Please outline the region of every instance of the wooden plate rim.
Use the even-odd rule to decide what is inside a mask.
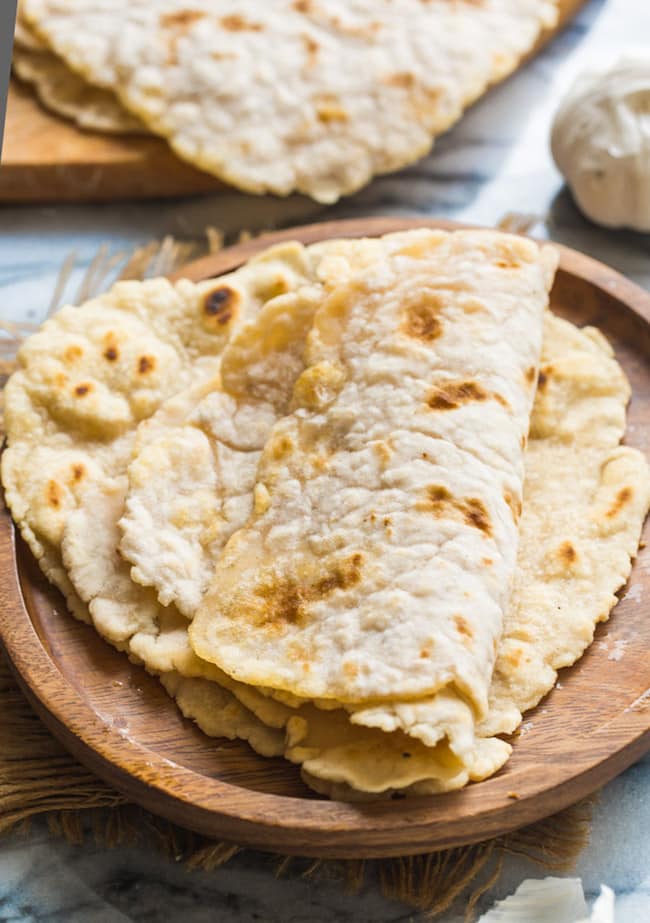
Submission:
[[[558,780],[549,774],[524,798],[512,801],[506,793],[492,793],[491,807],[482,807],[482,794],[494,779],[444,796],[362,804],[304,799],[244,789],[200,774],[176,764],[106,724],[65,679],[47,653],[34,628],[22,594],[16,554],[15,530],[6,508],[0,517],[0,559],[6,567],[0,594],[0,637],[26,696],[50,729],[77,758],[109,783],[144,806],[198,832],[273,851],[305,855],[345,857],[407,855],[479,841],[529,824],[580,799],[633,763],[650,747],[649,716],[634,703],[608,724],[600,759],[587,762],[571,777]],[[314,224],[265,235],[192,263],[173,275],[196,280],[229,271],[258,251],[277,242],[296,239],[306,243],[335,236],[370,236],[417,227],[453,229],[467,226],[448,221],[413,218],[374,218]],[[619,299],[626,309],[650,324],[650,294],[602,263],[559,244],[560,252],[560,268]],[[558,750],[558,766],[573,766],[571,740]],[[186,794],[200,786],[201,796]]]

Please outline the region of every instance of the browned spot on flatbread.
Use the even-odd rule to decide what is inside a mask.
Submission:
[[[87,395],[92,392],[93,388],[92,383],[80,383],[74,387],[74,394],[78,397],[83,397]]]
[[[185,9],[161,15],[160,20],[160,25],[164,28],[179,28],[186,29],[195,22],[205,17],[206,13],[189,9]]]
[[[434,388],[427,397],[427,404],[431,409],[440,410],[449,410],[457,408],[463,404],[470,402],[480,402],[488,400],[489,394],[479,383],[471,381],[461,381],[457,382],[449,382]]]
[[[308,57],[312,61],[316,57],[320,49],[320,46],[314,38],[304,32],[301,36],[301,39]]]
[[[557,549],[558,556],[563,563],[570,567],[575,564],[578,558],[578,553],[575,547],[569,540],[564,540]]]
[[[103,354],[105,359],[112,362],[117,360],[119,356],[118,350],[116,346],[111,345],[106,348]]]
[[[83,356],[83,350],[79,345],[74,344],[67,347],[64,353],[64,361],[68,363],[72,363],[79,359]]]
[[[249,31],[259,32],[264,30],[263,24],[249,21],[239,14],[232,14],[222,17],[220,21],[221,26],[228,31],[236,32]]]
[[[279,624],[298,624],[300,620],[302,607],[304,600],[298,584],[292,580],[286,580],[262,585],[258,587],[257,594],[263,604],[260,610],[252,610],[255,616],[254,623],[259,626],[270,627]]]
[[[521,649],[514,649],[506,654],[505,658],[512,666],[516,668],[520,665],[523,653]]]
[[[439,316],[441,305],[436,299],[429,297],[409,306],[405,313],[401,327],[402,332],[411,337],[419,339],[425,342],[431,342],[440,336],[442,332],[442,326]]]
[[[431,254],[433,250],[441,245],[443,238],[433,232],[432,234],[417,238],[400,247],[396,254],[419,260],[428,258]]]
[[[63,497],[63,492],[59,484],[53,480],[49,480],[46,487],[46,493],[47,503],[52,507],[56,509],[60,508]]]
[[[486,311],[485,302],[478,298],[471,296],[466,296],[460,301],[460,305],[464,312],[468,314],[474,314]]]
[[[413,87],[415,80],[413,73],[407,71],[403,72],[396,72],[385,77],[383,81],[386,85],[394,87],[407,89]]]
[[[379,21],[371,21],[365,20],[359,24],[344,20],[340,17],[336,15],[332,15],[325,18],[332,29],[347,36],[364,40],[373,39],[382,28],[382,23]]]
[[[359,672],[359,668],[357,664],[353,662],[349,661],[344,661],[342,667],[343,674],[350,679],[355,679]]]
[[[138,358],[138,373],[141,375],[145,375],[149,373],[154,370],[156,365],[156,361],[155,357],[151,356],[144,355]]]
[[[393,454],[392,450],[388,443],[384,441],[379,441],[381,442],[374,443],[373,447],[382,464],[388,464]]]
[[[471,639],[474,637],[474,633],[470,625],[462,615],[458,614],[453,616],[454,623],[459,634],[463,635],[466,639]]]
[[[359,552],[333,566],[329,573],[309,579],[300,579],[293,577],[278,577],[271,575],[257,586],[252,597],[247,600],[248,605],[237,604],[237,612],[246,616],[256,626],[271,632],[282,632],[287,625],[299,625],[303,622],[306,605],[326,597],[337,590],[345,590],[355,585],[361,578],[361,566],[364,558]]]
[[[483,502],[477,498],[469,498],[461,502],[460,509],[467,524],[478,529],[488,536],[492,536],[492,528],[487,510]]]
[[[328,124],[334,122],[347,122],[349,118],[349,114],[338,98],[332,94],[323,94],[315,100],[315,109],[318,120],[323,123]]]
[[[633,499],[633,488],[625,486],[619,490],[613,503],[609,510],[605,514],[607,518],[613,518],[619,514],[625,505],[626,505]]]
[[[306,14],[312,12],[312,4],[311,0],[294,0],[293,5],[294,10],[301,13]]]
[[[419,654],[420,659],[427,659],[431,657],[431,650],[428,646],[423,646],[420,651]]]
[[[166,63],[170,66],[174,66],[178,64],[178,43],[181,38],[187,34],[195,22],[205,17],[206,13],[198,11],[186,9],[177,11],[172,13],[164,14],[160,17],[160,25],[168,31],[166,35],[167,41],[167,54]]]
[[[444,411],[456,409],[465,404],[473,402],[483,402],[491,399],[496,401],[506,408],[510,406],[505,398],[499,393],[486,390],[480,383],[473,381],[450,381],[442,385],[434,387],[427,397],[427,404],[431,409]]]
[[[255,287],[255,294],[263,301],[268,301],[280,295],[285,294],[290,291],[291,283],[285,274],[281,272],[277,272],[270,278],[266,277],[258,282]]]
[[[477,498],[456,499],[447,488],[441,485],[429,485],[426,489],[426,498],[416,504],[416,508],[422,511],[431,513],[438,518],[460,518],[468,525],[479,530],[488,537],[493,536],[492,527],[487,509],[482,501]]]
[[[493,566],[494,562],[493,558],[485,557],[481,559],[482,564],[487,567]]]
[[[546,389],[548,382],[549,377],[551,376],[554,370],[552,365],[549,364],[540,369],[537,382],[537,386],[538,390],[542,392]]]
[[[534,366],[530,366],[525,373],[525,377],[528,384],[531,385],[534,383],[536,376],[536,370]]]
[[[285,434],[281,434],[271,442],[269,448],[271,456],[274,460],[280,461],[289,456],[294,448],[294,444],[289,436]]]
[[[313,470],[317,471],[322,472],[326,470],[328,466],[328,460],[326,456],[316,454],[312,454],[309,458],[309,462]]]
[[[441,485],[431,485],[426,488],[426,500],[417,505],[419,509],[432,513],[436,516],[442,516],[450,505],[454,504],[452,495],[448,489]]]
[[[511,409],[510,404],[504,396],[498,392],[492,391],[490,397],[498,403],[502,405],[506,409]]]
[[[86,472],[85,467],[82,463],[77,463],[72,466],[72,480],[77,483],[81,481],[85,475]]]
[[[310,597],[314,599],[323,597],[338,589],[347,589],[359,582],[361,575],[361,567],[363,560],[361,553],[355,553],[349,558],[334,568],[331,574],[321,579],[314,584],[315,595],[312,596],[310,590]]]
[[[505,490],[503,493],[503,499],[511,510],[514,520],[518,522],[522,509],[522,504],[520,499],[509,491]]]
[[[241,295],[235,290],[227,286],[220,286],[205,296],[203,306],[204,322],[206,326],[216,329],[227,324],[235,316],[241,300]]]

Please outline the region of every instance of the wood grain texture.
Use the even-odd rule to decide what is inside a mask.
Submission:
[[[86,132],[40,107],[30,88],[12,79],[9,90],[0,176],[0,202],[94,201],[194,194],[211,192],[227,188],[213,176],[193,168],[176,157],[164,140],[151,136],[112,135]]]
[[[355,805],[322,800],[303,786],[296,768],[280,760],[263,760],[242,743],[212,741],[181,716],[156,681],[67,614],[61,598],[45,581],[4,511],[0,519],[0,633],[21,685],[38,714],[69,750],[99,776],[153,812],[207,835],[282,853],[330,857],[368,857],[406,855],[483,840],[530,823],[558,811],[595,790],[640,757],[650,745],[650,548],[641,551],[623,598],[608,623],[598,628],[595,642],[577,665],[560,672],[560,683],[526,719],[525,732],[516,737],[513,757],[495,777],[457,793],[395,802]],[[561,246],[561,264],[552,293],[553,311],[579,325],[596,324],[611,341],[633,387],[627,441],[650,454],[650,296],[608,267]],[[451,223],[413,219],[368,219],[308,226],[258,238],[191,264],[177,275],[197,280],[229,271],[266,246],[284,239],[310,242],[334,236],[374,235],[423,225],[453,228]],[[624,653],[620,661],[608,657],[616,640]]]
[[[176,157],[163,139],[143,136],[115,136],[86,132],[40,107],[30,88],[12,79],[8,100],[0,176],[0,202],[102,201],[124,198],[162,197],[224,191],[229,188],[211,175],[193,168]],[[560,0],[560,19],[557,26],[543,34],[534,49],[533,55],[559,32],[588,0]]]

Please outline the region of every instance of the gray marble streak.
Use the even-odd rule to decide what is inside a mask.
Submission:
[[[548,149],[549,126],[560,95],[582,67],[607,60],[624,48],[650,45],[650,2],[646,0],[592,0],[574,23],[541,56],[471,109],[462,122],[437,142],[430,156],[396,175],[379,178],[366,189],[329,210],[296,195],[284,201],[233,194],[180,200],[95,206],[4,208],[0,214],[0,318],[39,320],[44,315],[60,264],[74,250],[78,265],[65,293],[71,300],[86,266],[104,241],[116,252],[167,234],[199,240],[206,225],[220,226],[233,236],[241,228],[257,229],[330,218],[377,214],[442,216],[475,223],[494,224],[507,212],[533,213],[541,218],[535,233],[577,248],[612,265],[641,284],[650,285],[650,236],[599,229],[581,217],[553,164]],[[339,882],[275,878],[270,857],[248,852],[214,873],[191,872],[147,847],[110,851],[90,845],[82,849],[60,843],[38,822],[27,837],[11,836],[0,841],[0,923],[87,923],[182,921],[186,923],[331,923],[392,923],[417,919],[407,908],[381,898],[375,881],[369,881],[360,895],[348,896]],[[592,900],[603,880],[617,891],[617,923],[648,923],[650,916],[650,756],[605,787],[595,814],[591,842],[580,858],[577,869]],[[484,903],[512,892],[523,878],[544,874],[530,862],[509,857],[501,883]],[[459,923],[461,917],[451,913],[442,923]]]

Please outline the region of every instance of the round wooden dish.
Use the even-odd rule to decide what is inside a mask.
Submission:
[[[108,782],[150,810],[204,834],[282,853],[336,857],[369,857],[407,855],[482,840],[535,821],[578,800],[626,768],[650,746],[650,553],[641,551],[627,589],[610,622],[597,630],[596,641],[577,665],[562,672],[561,683],[526,720],[525,732],[518,737],[511,760],[497,776],[457,793],[435,797],[352,805],[319,799],[301,783],[297,769],[283,761],[258,758],[245,744],[211,741],[182,717],[156,681],[102,641],[90,628],[70,618],[59,595],[44,580],[5,512],[0,521],[0,565],[2,574],[0,634],[25,693],[44,722],[75,756]],[[552,294],[553,310],[577,324],[595,324],[608,336],[631,381],[634,395],[629,414],[629,442],[650,451],[650,297],[611,269],[573,251],[561,248],[562,262]],[[193,263],[179,274],[198,280],[233,269],[257,251],[278,240],[293,238],[308,242],[335,236],[373,235],[421,225],[452,227],[439,221],[378,219],[315,225],[266,236]],[[610,655],[613,651],[625,651],[619,660]]]

